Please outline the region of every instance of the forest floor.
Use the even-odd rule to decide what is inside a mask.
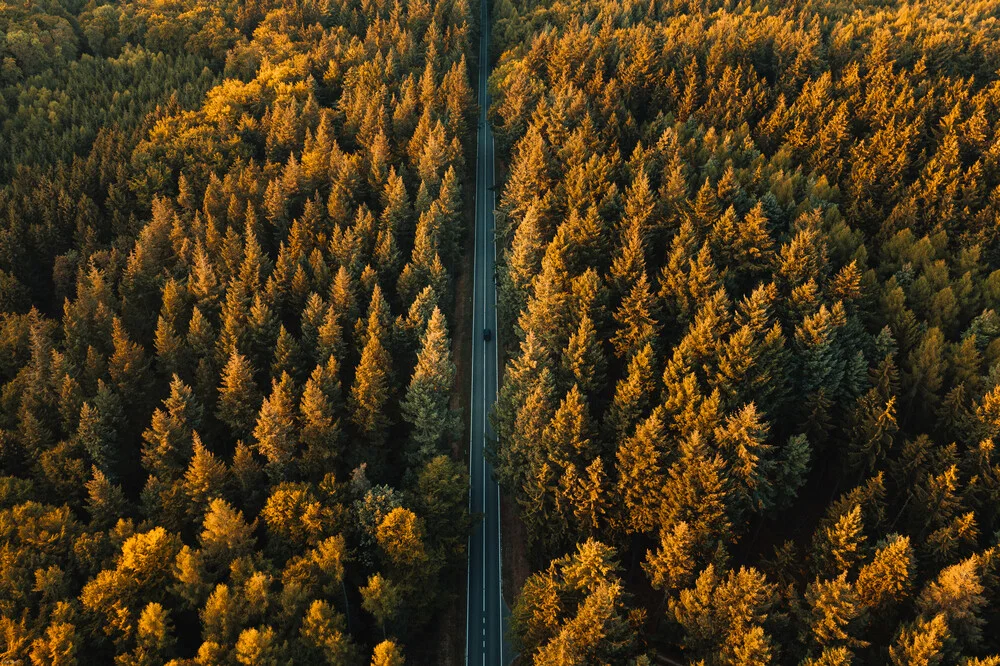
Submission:
[[[503,590],[505,602],[512,608],[517,595],[531,572],[526,550],[526,530],[517,513],[517,508],[515,500],[503,494],[501,504],[502,556]]]

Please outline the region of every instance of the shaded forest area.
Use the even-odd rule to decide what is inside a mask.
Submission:
[[[524,660],[540,665],[664,663],[663,658],[708,665],[805,664],[1000,665],[1000,580],[998,576],[1000,389],[1000,216],[1000,3],[993,1],[737,0],[496,0],[493,12],[498,62],[490,81],[498,150],[509,166],[499,210],[501,320],[518,344],[507,366],[496,415],[498,477],[520,506],[534,568],[513,610],[513,635]]]
[[[439,615],[459,594],[450,584],[465,566],[468,479],[464,464],[449,457],[459,421],[447,404],[455,373],[446,316],[454,307],[453,281],[465,235],[463,209],[475,106],[467,62],[475,28],[467,1],[252,0],[248,2],[29,0],[0,8],[0,661],[27,664],[213,665],[434,663]]]

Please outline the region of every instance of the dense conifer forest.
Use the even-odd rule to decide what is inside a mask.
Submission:
[[[532,569],[513,611],[513,633],[523,661],[540,665],[685,663],[706,665],[1000,665],[1000,550],[1000,365],[1000,3],[951,0],[758,0],[495,0],[491,119],[508,176],[500,194],[501,334],[513,342],[495,415],[497,471],[525,526]]]
[[[466,0],[358,1],[354,0],[130,1],[30,0],[0,5],[0,662],[6,664],[228,665],[436,663],[443,608],[462,601],[454,573],[465,570],[468,479],[465,464],[451,450],[461,424],[448,401],[456,370],[449,333],[465,230],[466,169],[475,105],[467,63],[476,28]]]
[[[496,137],[499,331],[506,357],[489,453],[518,529],[502,545],[531,571],[510,590],[509,638],[519,665],[872,666],[1000,666],[1000,322],[1000,0],[492,0],[491,121]],[[451,336],[468,328],[465,292],[475,153],[478,4],[467,0],[0,0],[0,664],[47,666],[413,665],[453,663],[467,567],[469,477],[463,451],[461,356]]]

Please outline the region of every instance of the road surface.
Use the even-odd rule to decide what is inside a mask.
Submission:
[[[504,647],[504,610],[501,586],[499,488],[493,478],[491,467],[484,457],[485,439],[494,437],[488,417],[497,395],[497,346],[494,226],[494,151],[493,138],[486,116],[488,105],[487,80],[489,73],[489,21],[487,0],[481,0],[481,30],[478,81],[478,116],[474,273],[470,452],[470,514],[482,516],[470,536],[468,565],[466,663],[471,666],[506,666],[510,660],[509,650]],[[486,342],[483,333],[488,328],[492,333],[492,341]]]

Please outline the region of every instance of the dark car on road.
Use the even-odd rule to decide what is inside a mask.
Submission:
[[[492,338],[492,331],[489,329],[484,329],[483,335],[483,339],[487,342],[490,342]]]

